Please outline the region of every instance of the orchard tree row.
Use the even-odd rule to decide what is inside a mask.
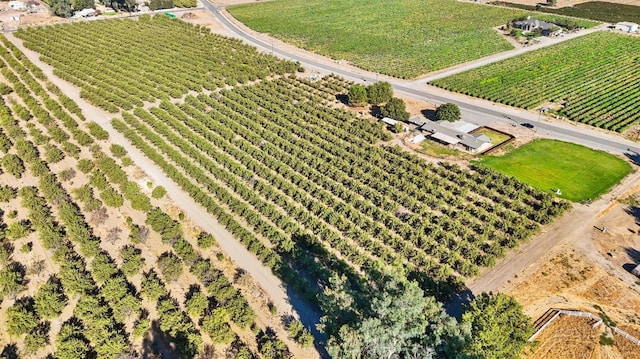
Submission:
[[[298,65],[292,62],[279,60],[275,57],[257,52],[255,48],[242,44],[240,40],[232,39],[212,34],[208,28],[190,25],[164,16],[143,15],[136,20],[111,21],[92,24],[81,22],[52,27],[33,27],[20,29],[15,35],[25,40],[25,46],[42,54],[42,59],[54,67],[56,75],[74,84],[82,89],[81,95],[90,102],[111,112],[116,112],[120,109],[129,110],[145,102],[152,102],[157,99],[180,98],[189,91],[214,90],[225,86],[254,81],[278,74],[292,73],[298,71]],[[107,35],[115,31],[123,35],[118,42],[119,51],[112,51],[113,39]],[[131,58],[146,58],[141,62],[132,62]],[[52,36],[60,40],[53,42],[46,40]]]
[[[243,296],[222,273],[186,239],[179,224],[151,204],[150,200],[119,164],[95,143],[108,139],[108,133],[93,122],[78,124],[84,119],[78,107],[51,84],[38,77],[39,72],[14,48],[7,46],[10,51],[2,54],[3,74],[12,81],[7,94],[20,87],[12,107],[0,106],[0,133],[3,140],[1,168],[16,179],[35,180],[37,187],[0,185],[0,198],[4,202],[21,199],[20,205],[27,213],[27,219],[12,222],[0,234],[12,241],[39,238],[39,246],[49,253],[54,270],[33,297],[20,296],[27,282],[24,266],[13,260],[13,245],[2,241],[0,275],[2,298],[13,301],[7,312],[7,329],[17,345],[8,346],[7,350],[14,348],[26,356],[51,350],[55,358],[74,358],[92,356],[112,358],[135,352],[154,324],[174,344],[182,356],[211,355],[215,348],[224,348],[231,357],[250,358],[255,355],[239,338],[231,324],[245,331],[250,327],[257,332],[255,344],[268,355],[272,348],[278,348],[277,353],[287,356],[288,347],[275,336],[265,337],[254,323],[255,314]],[[145,263],[139,244],[149,237],[148,228],[128,218],[124,227],[129,233],[128,243],[114,252],[103,249],[104,242],[115,243],[109,237],[99,238],[87,219],[102,225],[108,216],[103,204],[107,204],[118,198],[119,207],[125,203],[133,209],[147,214],[148,225],[162,235],[168,222],[173,229],[171,237],[162,237],[169,249],[149,263]],[[175,298],[166,288],[165,283],[181,279],[185,264],[208,294],[195,290],[182,301]],[[141,277],[152,277],[156,270],[166,281],[158,280],[162,291],[149,308],[144,307],[142,299],[147,299],[144,284],[137,284]],[[125,159],[126,151],[121,146],[111,145],[109,149],[115,158]],[[67,156],[75,166],[65,168],[57,164]],[[76,176],[76,170],[90,175],[85,185]],[[65,151],[55,156],[50,155],[57,141]],[[65,321],[61,327],[51,325],[52,319]],[[83,204],[80,208],[72,199],[71,193]],[[72,179],[81,186],[74,188],[67,182]],[[68,304],[74,306],[60,317]],[[203,342],[203,333],[210,338]],[[28,236],[35,230],[37,237]],[[209,340],[214,346],[204,345]],[[203,232],[202,238],[211,238]]]

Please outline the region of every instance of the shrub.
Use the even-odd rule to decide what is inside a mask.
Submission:
[[[166,280],[169,281],[176,281],[182,273],[183,269],[182,263],[180,259],[174,254],[170,252],[165,252],[158,258],[157,263],[158,267]]]
[[[156,199],[160,199],[165,196],[167,192],[165,188],[161,186],[156,186],[158,187],[155,187],[151,194],[152,197]]]
[[[198,244],[202,249],[206,249],[211,247],[216,242],[214,236],[206,232],[200,232],[197,239],[198,243]]]

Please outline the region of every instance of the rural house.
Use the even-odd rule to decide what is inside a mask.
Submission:
[[[490,148],[492,146],[491,139],[485,135],[481,134],[472,134],[471,132],[479,128],[479,126],[462,121],[457,121],[453,123],[445,121],[426,121],[419,129],[429,133],[429,138],[446,145],[456,147],[459,143],[464,150],[473,153],[478,153]]]
[[[615,24],[615,30],[621,31],[624,32],[637,32],[639,28],[639,25],[635,23],[631,22],[620,22]]]
[[[549,35],[561,30],[557,25],[528,17],[527,19],[515,21],[512,25],[516,28],[526,32],[533,32],[538,31],[544,35]]]
[[[21,1],[9,1],[8,5],[10,9],[20,11],[26,10],[27,8],[27,6],[25,2]]]

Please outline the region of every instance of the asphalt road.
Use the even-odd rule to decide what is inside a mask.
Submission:
[[[474,122],[481,124],[488,124],[492,122],[502,122],[520,124],[529,123],[535,126],[532,130],[545,137],[563,140],[579,144],[617,154],[624,154],[635,159],[640,152],[640,146],[619,136],[582,125],[575,126],[567,123],[540,121],[539,115],[520,109],[497,105],[491,102],[472,98],[459,94],[445,91],[413,81],[406,81],[395,79],[388,79],[396,93],[437,104],[449,102],[457,104],[460,108],[464,118],[472,118]],[[217,20],[238,38],[265,51],[286,59],[299,62],[306,68],[337,74],[349,80],[360,83],[373,83],[378,81],[378,75],[360,69],[355,70],[331,61],[321,61],[294,53],[278,47],[272,42],[266,41],[240,28],[220,11],[221,7],[211,3],[206,0],[201,0],[204,7],[212,13]]]

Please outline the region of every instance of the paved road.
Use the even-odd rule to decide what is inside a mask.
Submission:
[[[522,47],[481,58],[477,60],[471,61],[445,69],[428,74],[411,81],[414,83],[425,83],[446,77],[493,63],[517,56],[546,47],[554,45],[562,42],[589,34],[607,29],[608,24],[603,24],[596,27],[567,34],[560,37],[541,37],[538,44]]]
[[[537,114],[520,109],[497,105],[491,102],[441,90],[420,82],[384,78],[391,83],[396,93],[410,97],[431,102],[435,104],[450,102],[457,104],[460,108],[464,118],[468,118],[480,124],[487,124],[493,122],[503,122],[520,124],[531,123],[536,126],[535,131],[549,138],[559,139],[618,154],[625,154],[633,156],[640,152],[640,146],[619,136],[582,125],[575,126],[568,123],[540,121]],[[211,3],[206,0],[201,0],[204,7],[212,13],[216,19],[236,37],[265,51],[286,59],[300,62],[305,68],[326,73],[335,73],[349,80],[361,83],[372,83],[378,81],[379,75],[359,69],[354,69],[326,59],[322,60],[303,55],[303,51],[292,52],[239,27],[236,23],[225,16],[222,7]]]

